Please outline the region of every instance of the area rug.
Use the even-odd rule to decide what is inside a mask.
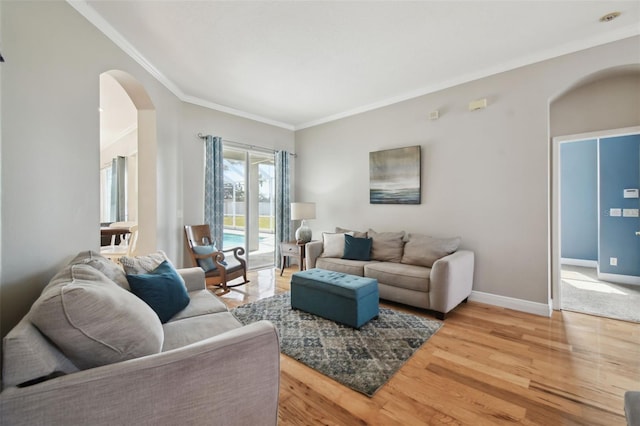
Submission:
[[[297,360],[331,378],[349,387],[370,397],[395,374],[395,373],[443,324],[439,321],[431,320],[385,308],[380,308],[379,318],[370,321],[358,330],[297,310],[292,310],[290,306],[290,292],[237,307],[231,311],[236,318],[245,325],[261,320],[271,321],[277,329],[280,338],[281,352]]]

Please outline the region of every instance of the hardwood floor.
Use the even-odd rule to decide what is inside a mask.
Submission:
[[[632,323],[570,312],[554,312],[552,319],[482,304],[470,302],[460,306],[448,315],[443,327],[371,398],[362,395],[283,355],[281,361],[279,425],[391,425],[462,424],[473,425],[496,424],[552,425],[625,425],[623,395],[626,390],[640,389],[640,325]],[[236,288],[222,298],[230,308],[287,291],[291,275],[296,269],[289,268],[281,278],[278,271],[268,269],[250,273],[248,285]],[[382,305],[428,317],[427,313],[400,305],[382,303]]]

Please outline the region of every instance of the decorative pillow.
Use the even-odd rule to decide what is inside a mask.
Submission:
[[[217,269],[217,266],[213,259],[214,258],[207,258],[205,259],[198,259],[197,262],[200,267],[206,272]],[[219,250],[213,245],[194,246],[193,250],[196,254],[203,255],[215,253]],[[224,261],[219,262],[226,266],[227,265],[226,261],[222,260]]]
[[[323,252],[319,257],[327,257],[340,258],[343,256],[345,247],[345,233],[328,233],[324,232],[323,235]],[[348,233],[351,235],[353,233]]]
[[[357,238],[367,238],[367,232],[365,232],[355,231],[339,227],[335,227],[335,233],[350,233],[350,235],[352,235]]]
[[[404,231],[396,232],[386,232],[378,233],[371,229],[369,229],[367,234],[372,239],[371,260],[386,261],[400,263],[402,259],[404,243],[403,239],[405,234]]]
[[[130,290],[124,271],[114,262],[96,252],[90,251],[86,251],[78,254],[69,264],[88,264],[101,272],[121,287],[127,290]]]
[[[160,319],[161,323],[165,323],[189,304],[190,300],[184,281],[174,268],[167,261],[163,261],[155,270],[147,274],[127,275],[127,279],[133,293],[145,302],[153,309]]]
[[[57,275],[47,287],[31,308],[30,317],[33,324],[46,336],[80,369],[86,369],[148,355],[160,352],[164,341],[163,329],[157,315],[149,306],[133,294],[121,288],[99,271],[88,265],[76,264],[65,268],[65,273]]]
[[[436,238],[419,234],[409,234],[409,240],[405,245],[402,259],[402,263],[428,267],[432,267],[435,261],[452,253],[457,250],[461,241],[461,237],[447,238]]]
[[[344,254],[341,258],[345,259],[366,261],[370,261],[370,254],[372,243],[372,239],[368,238],[357,238],[351,235],[345,234],[345,245]]]
[[[127,275],[147,273],[152,271],[158,267],[165,260],[170,262],[164,251],[159,251],[146,255],[137,256],[133,257],[123,256],[119,260],[123,267],[124,271]]]

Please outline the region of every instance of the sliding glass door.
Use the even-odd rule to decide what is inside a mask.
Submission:
[[[222,245],[225,249],[230,247],[241,246],[245,248],[249,268],[273,267],[274,263],[275,249],[275,172],[274,155],[270,153],[265,153],[229,147],[225,147],[223,152],[224,164],[224,215],[224,238]]]

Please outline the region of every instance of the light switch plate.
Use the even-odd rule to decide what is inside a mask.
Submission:
[[[623,217],[639,217],[639,209],[623,209]]]

